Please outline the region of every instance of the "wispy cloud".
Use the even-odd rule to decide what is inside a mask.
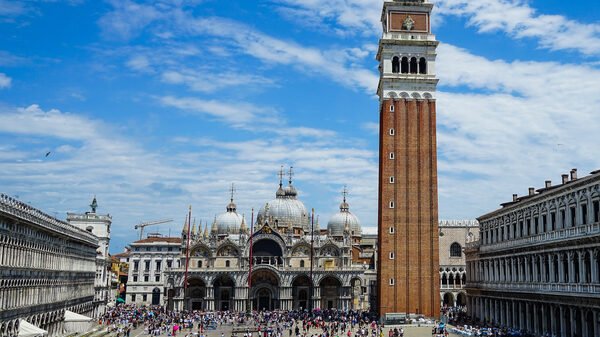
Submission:
[[[256,106],[252,104],[243,102],[234,104],[215,100],[206,100],[197,98],[185,97],[164,96],[159,99],[163,105],[177,108],[184,111],[194,114],[206,115],[226,121],[234,127],[240,127],[247,126],[251,123],[275,122],[276,111],[273,109]]]
[[[160,19],[164,14],[153,6],[146,5],[127,0],[113,0],[109,2],[115,9],[102,17],[99,21],[99,23],[103,30],[103,34],[110,39],[115,39],[128,40],[136,37],[150,24]]]
[[[12,79],[5,74],[4,73],[0,73],[0,89],[10,88],[12,81]]]
[[[152,22],[155,28],[166,26],[174,34],[169,34],[168,39],[162,47],[174,50],[169,44],[180,38],[195,37],[218,38],[226,48],[232,48],[236,51],[250,56],[270,65],[282,65],[291,67],[296,71],[315,76],[323,76],[346,87],[364,90],[371,94],[377,85],[376,73],[357,65],[355,61],[365,57],[372,52],[372,46],[348,48],[341,51],[337,49],[325,50],[309,46],[305,46],[293,41],[276,38],[237,21],[220,17],[199,17],[184,6],[168,6],[158,11],[157,5],[139,4],[128,1],[123,3],[114,4],[114,10],[99,21],[104,30],[120,36],[123,39],[130,39],[140,33]],[[192,88],[200,91],[213,89],[198,85],[198,73],[186,74],[178,67],[171,67],[161,74],[163,80],[174,82],[186,82]],[[137,56],[128,61],[129,67],[145,69],[153,57],[141,58]],[[139,20],[130,20],[129,14],[133,11],[142,13]],[[251,83],[260,78],[253,75],[245,76]],[[187,39],[186,46],[196,46]],[[196,50],[203,50],[203,46],[198,45]]]
[[[222,213],[227,202],[227,186],[234,181],[238,189],[236,199],[240,212],[249,216],[251,207],[257,208],[273,198],[277,183],[275,174],[281,164],[293,164],[297,170],[296,182],[303,200],[312,199],[316,204],[307,203],[307,207],[316,207],[324,222],[337,208],[338,200],[326,191],[337,192],[343,184],[348,184],[352,192],[351,204],[367,225],[374,226],[374,217],[376,185],[371,183],[376,176],[376,154],[361,147],[352,138],[330,137],[333,133],[327,130],[289,127],[291,136],[281,137],[259,137],[242,141],[229,141],[204,137],[180,138],[170,141],[166,138],[159,150],[124,136],[128,133],[102,120],[56,110],[43,110],[37,105],[17,109],[0,108],[0,137],[11,137],[11,145],[0,146],[0,169],[4,173],[0,180],[4,190],[16,194],[51,213],[85,209],[89,197],[97,193],[102,210],[114,214],[114,248],[126,243],[133,238],[131,224],[167,214],[178,218],[171,228],[178,231],[188,204],[192,204],[198,219],[211,219],[213,214]],[[45,159],[44,154],[49,149],[53,152]]]
[[[378,35],[381,30],[380,18],[382,5],[382,0],[333,0],[329,1],[311,0],[275,0],[272,2],[280,6],[280,12],[297,23],[314,27],[330,27],[330,29],[341,35],[363,34],[369,36]]]
[[[299,71],[315,75],[325,75],[328,79],[348,87],[361,89],[371,93],[376,86],[378,80],[375,72],[366,69],[351,62],[357,55],[366,55],[360,48],[355,48],[342,53],[336,50],[321,50],[317,48],[304,46],[292,41],[287,41],[270,36],[238,22],[223,18],[216,17],[208,18],[194,18],[186,15],[179,18],[181,28],[194,34],[216,36],[230,39],[240,51],[269,64],[283,65],[290,66]]]
[[[589,66],[548,62],[534,62],[490,60],[454,46],[443,44],[439,47],[438,69],[443,91],[438,93],[440,170],[440,204],[446,217],[461,217],[457,212],[465,208],[453,200],[467,201],[480,214],[491,209],[514,193],[524,192],[529,185],[539,186],[545,180],[575,166],[588,171],[600,167],[600,161],[594,153],[594,147],[585,144],[594,144],[600,122],[596,109],[600,104],[600,70]],[[453,92],[454,88],[471,88]]]
[[[459,16],[468,18],[468,23],[482,33],[497,31],[503,32],[516,39],[532,38],[538,40],[540,47],[547,48],[551,50],[574,50],[587,55],[598,55],[600,51],[600,24],[587,24],[573,20],[561,15],[551,15],[541,14],[524,0],[482,0],[478,1],[462,0],[437,0],[437,14]]]
[[[161,75],[161,80],[166,83],[175,84],[182,84],[194,91],[208,93],[227,88],[231,88],[241,86],[252,86],[257,85],[261,87],[269,86],[274,84],[274,80],[258,75],[229,72],[221,73],[213,73],[211,68],[200,71],[196,71],[188,69],[181,69],[179,70],[166,70]]]

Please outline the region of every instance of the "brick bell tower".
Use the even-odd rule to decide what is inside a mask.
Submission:
[[[440,310],[439,285],[438,218],[436,120],[435,92],[438,80],[435,74],[436,49],[438,42],[431,32],[430,17],[433,5],[426,0],[385,0],[381,18],[383,29],[377,56],[379,63],[380,79],[377,92],[380,99],[380,128],[378,230],[378,311],[382,318],[387,313],[423,314],[428,317],[439,317]]]

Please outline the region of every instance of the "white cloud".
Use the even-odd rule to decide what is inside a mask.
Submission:
[[[103,16],[99,22],[104,34],[107,38],[128,40],[137,37],[146,27],[160,18],[162,14],[159,10],[154,7],[136,3],[129,0],[114,0],[110,2],[114,10]]]
[[[163,105],[177,108],[184,111],[194,114],[207,115],[223,120],[235,127],[248,126],[249,123],[270,122],[275,121],[276,111],[272,109],[261,107],[248,103],[243,102],[233,103],[227,103],[222,101],[212,100],[206,100],[197,98],[185,97],[165,96],[159,99]]]
[[[132,57],[127,61],[126,65],[133,70],[140,71],[147,71],[151,70],[150,66],[151,66],[150,62],[147,56],[143,55],[136,55]]]
[[[369,36],[378,34],[381,30],[381,26],[380,19],[383,0],[331,0],[327,1],[317,0],[276,0],[272,2],[279,4],[283,13],[288,17],[299,23],[315,27],[326,26],[330,26],[339,34],[346,35],[359,33],[369,35]]]
[[[470,25],[475,27],[482,33],[496,31],[501,31],[516,39],[531,38],[538,39],[541,47],[553,50],[575,50],[587,55],[598,55],[600,51],[600,24],[588,24],[569,19],[561,15],[550,15],[540,14],[525,1],[521,0],[481,0],[477,1],[465,0],[437,0],[437,14],[467,17]]]
[[[595,153],[595,145],[600,122],[596,111],[600,103],[600,70],[586,65],[562,64],[558,62],[534,62],[490,60],[454,46],[443,44],[439,46],[437,67],[443,90],[438,94],[440,197],[441,214],[447,218],[464,218],[466,212],[472,217],[494,208],[501,202],[509,199],[512,193],[524,194],[528,186],[541,187],[544,180],[558,176],[573,167],[579,167],[584,173],[600,167],[600,160]],[[453,87],[461,88],[468,87],[473,90],[450,92]]]
[[[249,217],[251,207],[258,208],[274,197],[277,186],[276,172],[281,164],[293,164],[296,168],[296,184],[308,208],[315,206],[324,226],[330,214],[337,210],[339,188],[346,183],[351,191],[350,201],[353,211],[361,217],[366,225],[374,225],[376,205],[376,184],[371,184],[377,175],[376,154],[356,145],[353,139],[346,137],[330,137],[336,134],[330,131],[290,126],[289,131],[292,136],[263,137],[241,141],[227,141],[197,137],[181,138],[174,142],[164,140],[159,148],[151,147],[124,136],[128,133],[102,121],[81,115],[54,110],[43,111],[37,104],[21,109],[0,108],[0,137],[11,137],[11,146],[0,146],[0,170],[4,173],[0,180],[5,192],[18,195],[51,214],[85,210],[88,199],[97,193],[101,211],[113,214],[114,248],[133,240],[132,225],[143,220],[171,216],[177,219],[175,224],[162,227],[163,232],[172,227],[172,234],[177,235],[188,205],[194,205],[194,216],[209,221],[214,214],[223,212],[228,199],[227,188],[231,182],[235,182],[238,190],[236,198],[239,211]],[[52,154],[44,159],[44,152],[52,148]]]
[[[257,85],[262,87],[274,84],[274,80],[258,75],[244,74],[232,72],[218,73],[213,73],[209,68],[201,71],[195,71],[188,69],[181,69],[179,70],[166,70],[161,75],[161,80],[166,83],[175,84],[183,84],[195,91],[208,93],[223,89],[239,86],[252,86]]]
[[[0,89],[10,88],[12,81],[12,79],[5,74],[4,73],[0,73]]]
[[[371,93],[376,87],[378,79],[375,73],[352,63],[358,54],[363,58],[366,52],[357,47],[342,53],[336,50],[324,51],[316,48],[303,46],[295,42],[278,39],[255,30],[250,27],[235,21],[221,18],[195,18],[184,15],[178,18],[181,28],[193,34],[215,36],[229,39],[242,52],[269,64],[275,64],[291,66],[298,70],[311,74],[324,75],[333,81],[351,88],[358,88]]]
[[[366,122],[361,125],[362,128],[367,131],[373,134],[379,134],[380,128],[379,123],[377,122]]]

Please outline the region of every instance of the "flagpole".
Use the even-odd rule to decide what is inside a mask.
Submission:
[[[314,289],[313,280],[313,262],[314,240],[314,208],[312,208],[311,219],[311,241],[310,262],[310,288],[309,295],[310,293],[309,304],[309,311],[312,312],[313,308],[313,293]]]
[[[249,248],[249,270],[247,282],[248,282],[248,288],[247,311],[247,315],[250,316],[252,310],[251,295],[251,287],[252,283],[251,279],[252,275],[253,255],[253,243],[254,221],[254,210],[252,207],[251,220],[251,225],[249,243],[250,247]]]
[[[188,226],[187,238],[186,247],[186,263],[185,267],[184,286],[184,308],[185,310],[187,306],[185,300],[187,294],[188,280],[188,276],[189,262],[190,252],[189,248],[190,244],[190,239],[191,217],[191,206],[190,204],[187,222]]]

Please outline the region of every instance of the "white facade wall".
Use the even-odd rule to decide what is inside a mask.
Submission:
[[[169,268],[174,269],[178,267],[181,242],[181,238],[167,238],[151,237],[149,238],[137,241],[131,244],[131,249],[129,257],[129,268],[126,303],[132,303],[149,305],[153,304],[153,293],[158,291],[158,304],[165,305],[165,296],[164,292],[165,284],[165,275],[169,272]]]

